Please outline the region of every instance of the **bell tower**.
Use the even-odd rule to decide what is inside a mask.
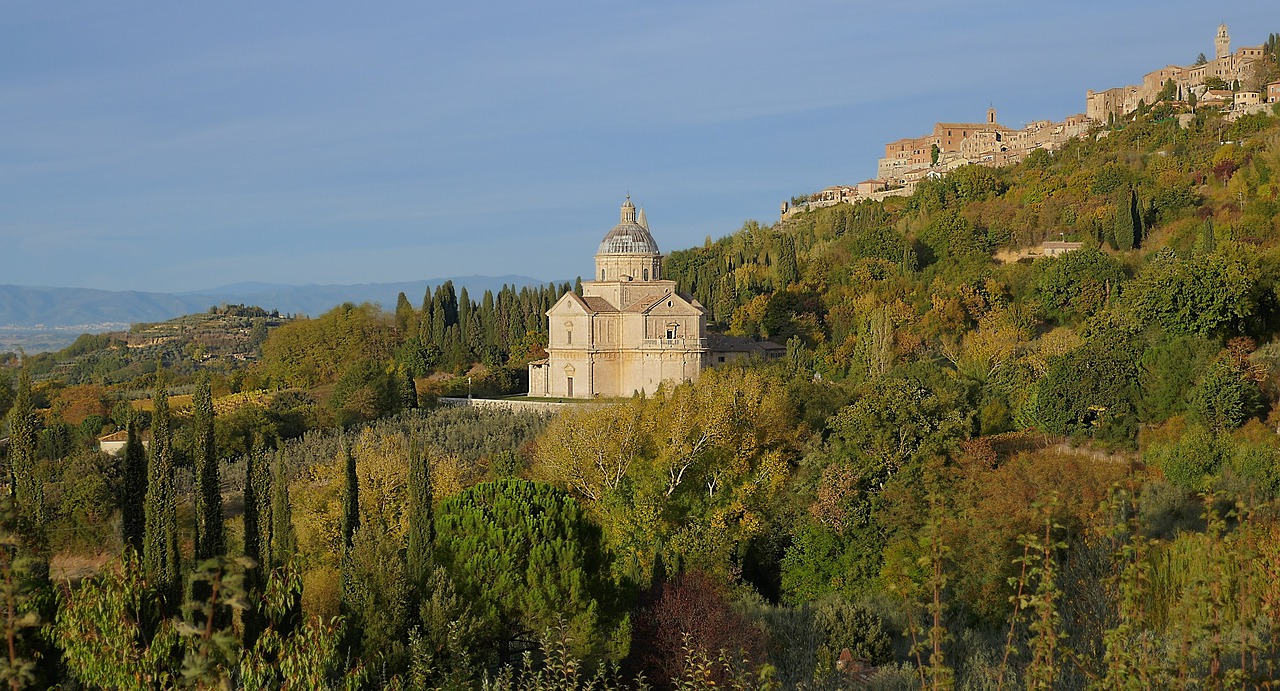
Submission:
[[[1215,39],[1216,59],[1221,59],[1230,56],[1230,40],[1226,24],[1221,24],[1218,29]]]

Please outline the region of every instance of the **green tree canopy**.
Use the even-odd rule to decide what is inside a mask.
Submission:
[[[550,486],[516,479],[505,479],[477,485],[440,503],[436,515],[436,554],[442,566],[451,574],[460,593],[471,599],[478,614],[487,621],[491,635],[500,642],[540,631],[565,618],[574,633],[575,643],[587,654],[597,652],[604,632],[599,620],[607,602],[605,576],[609,572],[599,528],[589,521],[577,501],[564,492]]]

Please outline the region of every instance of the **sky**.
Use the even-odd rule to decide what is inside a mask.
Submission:
[[[1006,127],[1083,112],[1085,92],[1139,82],[1142,73],[1211,53],[1217,24],[1227,22],[1234,47],[1259,44],[1280,28],[1280,9],[1270,1],[1203,3],[1174,0],[1118,2],[753,0],[472,2],[259,2],[173,3],[1,0],[0,10],[0,284],[176,292],[250,281],[293,284],[410,281],[444,276],[521,274],[551,281],[591,274],[593,254],[628,194],[641,207],[663,252],[731,234],[749,219],[776,222],[780,202],[792,196],[871,178],[885,142],[929,132],[936,121],[982,121],[990,105]]]

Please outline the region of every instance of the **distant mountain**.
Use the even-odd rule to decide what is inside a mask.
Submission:
[[[497,293],[505,284],[520,287],[545,284],[542,280],[520,275],[490,276],[473,275],[469,276],[429,279],[409,282],[344,285],[286,285],[263,283],[242,283],[210,289],[179,294],[183,299],[191,298],[204,301],[204,308],[218,304],[247,304],[294,314],[318,315],[343,302],[372,302],[393,310],[398,293],[404,292],[415,308],[421,305],[425,293],[448,280],[452,281],[459,293],[464,286],[472,299],[479,300],[486,289]]]
[[[485,290],[499,291],[505,284],[520,287],[544,284],[541,280],[525,276],[507,275],[503,276],[463,276],[408,282],[349,285],[307,285],[297,286],[263,283],[241,283],[204,290],[173,294],[132,291],[112,291],[89,289],[0,285],[0,331],[30,331],[34,329],[65,330],[79,328],[86,333],[124,328],[133,323],[162,321],[186,314],[205,311],[211,306],[225,304],[247,304],[284,313],[318,315],[343,302],[374,302],[392,310],[399,292],[404,292],[414,306],[419,307],[427,290],[451,279],[459,293],[464,286],[477,301]]]
[[[103,324],[114,325],[163,320],[209,307],[200,300],[168,294],[133,291],[112,291],[76,288],[32,287],[9,285],[0,285],[0,328],[15,327],[55,327]]]

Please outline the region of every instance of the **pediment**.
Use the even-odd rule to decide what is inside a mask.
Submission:
[[[582,298],[575,293],[571,291],[564,294],[545,314],[549,317],[563,316],[572,315],[583,315],[592,313],[593,311]]]
[[[654,300],[642,311],[648,315],[694,316],[704,314],[706,311],[700,303],[690,297],[675,293],[671,293]]]

